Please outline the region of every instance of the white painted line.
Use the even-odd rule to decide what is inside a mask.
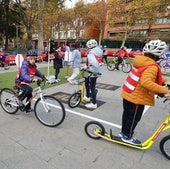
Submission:
[[[66,111],[72,114],[87,118],[92,120],[96,121],[109,125],[120,129],[121,127],[121,125],[120,125],[106,121],[101,119],[90,116],[85,114],[81,113],[68,109],[65,108]],[[145,108],[143,114],[144,115],[149,108],[151,106],[145,106]],[[32,99],[35,101],[36,101],[36,99]]]
[[[67,112],[80,116],[90,119],[96,121],[109,125],[110,125],[117,128],[121,128],[121,126],[107,121],[97,118],[83,114],[69,109],[65,109]]]
[[[77,112],[72,110],[68,109],[65,108],[65,112],[66,111],[73,114],[83,117],[96,121],[109,125],[110,125],[117,128],[121,128],[121,126],[107,121],[100,119],[90,116]],[[35,101],[38,100],[34,98],[33,100]]]

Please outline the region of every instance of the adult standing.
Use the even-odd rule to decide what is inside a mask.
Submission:
[[[76,77],[78,76],[80,72],[81,62],[82,62],[81,55],[79,48],[80,47],[78,43],[76,43],[72,45],[72,49],[73,49],[71,58],[70,63],[70,67],[71,65],[73,69],[73,73],[72,74],[67,80],[70,84],[78,84],[77,80],[76,82]]]
[[[63,68],[63,61],[61,56],[60,55],[61,48],[59,45],[56,49],[55,53],[54,54],[53,66],[55,70],[55,81],[57,82],[61,81],[58,77],[60,72],[60,68]]]

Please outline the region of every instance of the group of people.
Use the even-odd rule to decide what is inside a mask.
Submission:
[[[150,40],[143,48],[143,55],[135,57],[132,63],[136,70],[144,68],[140,75],[139,80],[135,87],[133,82],[135,75],[131,72],[132,75],[131,80],[126,82],[126,88],[122,86],[122,91],[121,95],[123,99],[123,103],[122,126],[121,131],[119,135],[123,141],[129,143],[137,145],[141,144],[141,141],[133,137],[134,131],[136,127],[142,116],[144,109],[145,105],[154,106],[154,98],[155,94],[160,94],[167,99],[170,99],[170,95],[167,87],[166,86],[167,80],[163,78],[159,67],[156,62],[161,59],[167,47],[166,42],[159,40]],[[88,102],[85,106],[88,108],[97,108],[96,95],[96,82],[98,77],[102,75],[102,67],[97,58],[95,57],[102,57],[103,53],[102,49],[98,45],[96,40],[92,39],[87,42],[86,46],[88,47],[87,64],[82,68],[93,72],[92,76],[87,77],[85,80],[86,94],[84,99]],[[32,95],[32,89],[28,84],[37,81],[36,75],[44,79],[45,75],[43,74],[36,68],[34,56],[27,54],[27,60],[23,61],[23,62],[17,82],[19,82],[19,85],[25,92],[18,96],[21,101],[25,99],[29,100]],[[71,47],[73,47],[73,51],[72,58],[70,63],[73,68],[73,73],[67,80],[72,84],[79,73],[81,63],[81,56],[78,48],[80,47],[75,44]],[[55,67],[58,64],[61,69],[61,58],[59,58],[58,51],[60,51],[60,46],[56,50],[54,63]],[[32,111],[30,103],[25,110],[28,112]],[[55,73],[56,73],[56,79],[58,79],[59,68]],[[132,85],[133,90],[127,90],[128,87],[129,89]],[[90,97],[90,92],[91,94],[91,100]]]

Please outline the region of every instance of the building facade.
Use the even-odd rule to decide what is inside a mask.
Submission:
[[[148,40],[153,39],[160,39],[165,41],[170,44],[170,3],[167,7],[167,8],[163,15],[158,15],[153,24],[151,25],[148,24],[148,19],[136,20],[130,26],[125,24],[127,24],[125,17],[123,12],[121,18],[119,14],[119,16],[121,19],[119,20],[114,21],[114,24],[110,24],[110,22],[107,22],[104,33],[104,40],[107,41],[115,41],[123,38],[127,30],[126,28],[128,27],[127,41],[131,41],[133,40],[138,41],[144,43]],[[132,3],[133,0],[126,2],[127,8],[125,6],[125,12],[129,13],[128,12],[128,10],[133,10],[131,6],[131,8],[128,8],[130,3]],[[109,18],[111,17],[107,16],[107,19],[111,19]],[[124,17],[124,19],[122,19],[122,18]],[[116,16],[116,11],[115,14]],[[108,14],[109,15],[109,11]]]

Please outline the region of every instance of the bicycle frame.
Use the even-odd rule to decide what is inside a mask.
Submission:
[[[47,103],[46,105],[44,98],[43,100],[43,95],[42,90],[40,86],[39,86],[33,90],[33,94],[34,93],[32,97],[24,104],[24,106],[28,105],[39,93],[39,96],[40,98],[44,108],[46,112],[49,112],[50,108],[49,107]]]
[[[131,144],[121,141],[120,137],[118,136],[113,136],[113,139],[111,135],[112,134],[106,133],[103,134],[105,135],[99,134],[101,133],[97,127],[94,131],[94,134],[100,137],[109,141],[111,141],[115,143],[121,144],[126,146],[138,149],[145,150],[151,148],[151,147],[154,143],[161,133],[169,129],[170,129],[170,115],[168,115],[160,125],[153,133],[152,135],[143,142],[142,143],[141,145],[135,145]]]

